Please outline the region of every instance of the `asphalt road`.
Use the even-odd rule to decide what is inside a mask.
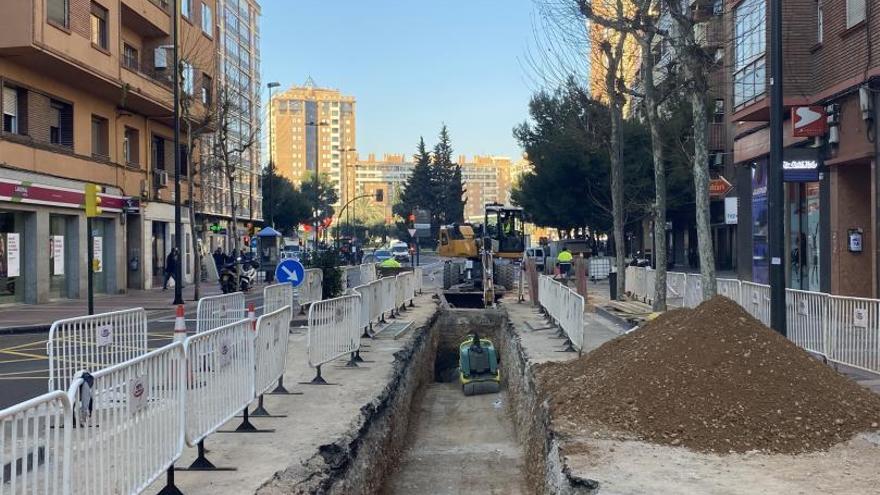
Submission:
[[[48,332],[5,335],[0,336],[0,410],[44,393],[48,390],[49,367],[47,349]],[[148,310],[148,348],[158,348],[171,342],[175,316],[174,310]],[[252,302],[259,308],[262,303],[262,291],[256,291],[246,295],[246,303]],[[195,307],[185,314],[188,328],[194,332],[196,311]]]

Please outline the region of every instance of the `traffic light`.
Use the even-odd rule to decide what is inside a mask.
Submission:
[[[85,201],[84,201],[86,216],[89,217],[97,217],[101,215],[102,211],[100,207],[101,199],[99,195],[100,189],[98,185],[90,183],[85,184]]]
[[[415,215],[411,213],[408,217],[408,220],[412,223],[416,222],[415,221]]]
[[[247,230],[247,232],[249,236],[253,236],[255,233],[255,228],[253,224],[252,223],[248,223],[246,224]]]

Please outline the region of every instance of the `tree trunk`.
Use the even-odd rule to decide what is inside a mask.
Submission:
[[[193,148],[192,127],[191,123],[187,122],[188,158],[189,165],[187,169],[188,183],[189,214],[193,257],[195,270],[193,283],[194,293],[193,299],[197,301],[200,299],[200,287],[202,270],[201,263],[202,263],[201,254],[198,244],[194,197],[194,160],[192,159],[194,155]]]
[[[707,134],[708,126],[708,121],[705,85],[699,81],[705,81],[705,77],[700,74],[695,74],[695,87],[691,95],[694,129],[694,159],[693,170],[695,189],[696,223],[697,231],[700,268],[702,279],[703,299],[708,300],[716,294],[715,264],[710,225],[709,179]]]
[[[625,283],[625,256],[623,186],[622,167],[622,108],[616,97],[612,96],[610,100],[611,126],[611,151],[610,155],[612,210],[615,245],[615,263],[617,270],[617,290],[618,298],[623,298]]]
[[[654,64],[653,54],[650,49],[650,39],[642,47],[642,70],[644,81],[644,97],[645,111],[651,136],[655,186],[654,217],[654,226],[655,296],[653,302],[653,311],[664,311],[668,308],[666,302],[667,290],[667,277],[666,219],[666,205],[667,201],[666,178],[662,138],[660,132],[660,125],[657,106],[657,99],[653,76]]]

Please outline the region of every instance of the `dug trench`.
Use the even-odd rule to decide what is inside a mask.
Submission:
[[[279,477],[263,486],[259,493],[398,494],[410,493],[469,494],[588,493],[589,481],[573,479],[564,473],[554,441],[549,435],[549,420],[540,401],[535,398],[534,380],[526,366],[526,358],[508,322],[503,306],[496,309],[454,309],[443,300],[440,308],[426,324],[416,329],[407,346],[396,354],[393,374],[379,398],[361,409],[361,416],[343,437],[321,446],[304,467],[305,472],[295,484],[277,484]],[[499,354],[502,384],[500,393],[465,396],[458,382],[458,345],[475,331],[481,336],[492,340]]]

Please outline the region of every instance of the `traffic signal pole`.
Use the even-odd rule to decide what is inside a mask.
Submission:
[[[87,270],[87,281],[88,315],[94,315],[94,249],[93,222],[91,216],[87,216]]]
[[[785,306],[784,228],[783,140],[783,74],[782,51],[782,0],[770,0],[770,152],[768,170],[768,237],[770,260],[769,272],[770,278],[770,316],[772,329],[784,336],[787,336]]]

